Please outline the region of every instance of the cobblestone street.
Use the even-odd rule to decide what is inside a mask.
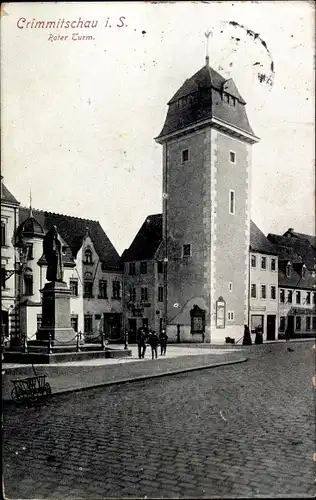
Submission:
[[[315,449],[315,415],[312,377],[315,373],[315,353],[312,342],[292,344],[294,351],[289,353],[284,344],[267,344],[242,350],[249,359],[245,363],[202,370],[173,376],[54,396],[45,404],[27,408],[4,404],[4,453],[3,474],[6,498],[105,498],[109,497],[186,498],[285,496],[304,497],[313,496],[315,492],[315,463],[311,460]]]

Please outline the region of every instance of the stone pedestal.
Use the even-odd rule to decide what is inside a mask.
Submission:
[[[47,341],[49,338],[49,334],[51,335],[52,345],[58,346],[59,345],[65,344],[69,345],[76,344],[76,333],[71,326],[70,317],[70,297],[71,293],[65,282],[50,282],[45,284],[44,288],[41,290],[42,296],[42,324],[36,333],[37,340]]]

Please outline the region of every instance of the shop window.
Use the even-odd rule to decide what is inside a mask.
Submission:
[[[280,316],[280,323],[279,327],[280,331],[285,331],[285,316]]]

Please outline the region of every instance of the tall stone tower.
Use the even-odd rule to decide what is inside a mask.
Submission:
[[[250,223],[250,188],[251,148],[258,140],[249,124],[245,109],[245,103],[232,79],[227,80],[209,66],[207,57],[205,66],[184,83],[168,103],[168,112],[162,131],[155,140],[163,146],[163,242],[162,251],[165,263],[165,316],[169,340],[192,342],[224,342],[227,336],[237,339],[243,335],[243,327],[248,321],[248,263]]]

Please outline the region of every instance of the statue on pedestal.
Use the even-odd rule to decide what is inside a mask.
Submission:
[[[63,273],[62,250],[62,241],[60,235],[58,234],[57,227],[53,226],[47,233],[44,238],[43,243],[43,250],[45,258],[47,262],[47,268],[46,279],[51,282],[63,282]]]

